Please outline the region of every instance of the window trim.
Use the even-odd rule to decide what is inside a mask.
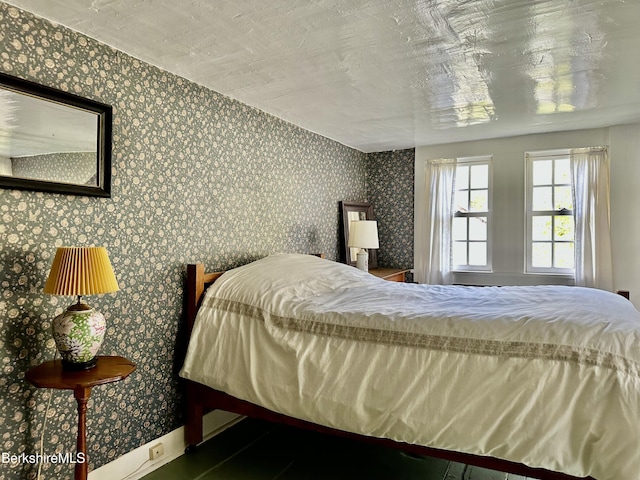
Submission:
[[[553,229],[553,220],[555,216],[568,215],[574,217],[574,226],[575,222],[574,211],[565,209],[555,210],[536,211],[535,215],[532,209],[533,195],[533,163],[537,160],[554,160],[558,158],[563,158],[570,157],[571,150],[567,148],[565,149],[560,149],[537,151],[531,151],[525,152],[525,232],[524,236],[525,244],[524,273],[528,275],[538,275],[542,274],[555,276],[574,277],[576,268],[541,267],[536,267],[532,266],[533,245],[532,230],[532,221],[534,216],[551,216]],[[553,247],[554,243],[553,236],[551,241],[552,249],[552,262],[553,260]],[[573,191],[572,180],[570,186]],[[575,234],[573,242],[575,247]],[[553,182],[553,186],[557,185]]]
[[[457,217],[471,218],[472,217],[487,217],[487,237],[486,241],[487,249],[487,264],[482,266],[472,265],[457,265],[453,264],[453,247],[456,241],[451,237],[451,268],[453,273],[465,273],[469,272],[492,273],[493,271],[492,263],[493,243],[492,227],[493,225],[492,217],[493,203],[493,155],[479,155],[475,156],[461,157],[456,158],[456,166],[466,165],[470,166],[477,165],[488,165],[488,182],[487,186],[488,196],[487,201],[488,203],[487,212],[471,212],[463,213],[454,211],[452,215],[451,221]],[[457,179],[454,183],[453,197],[455,198],[457,190]],[[467,234],[467,244],[471,243]]]

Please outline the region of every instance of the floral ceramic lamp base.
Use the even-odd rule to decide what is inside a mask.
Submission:
[[[103,341],[106,329],[106,322],[104,316],[86,304],[78,303],[70,307],[63,313],[53,320],[53,336],[62,359],[63,367],[68,370],[80,370],[92,368],[97,362],[97,353]]]

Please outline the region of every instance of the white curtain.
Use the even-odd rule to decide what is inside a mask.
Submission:
[[[606,148],[602,147],[573,149],[570,154],[572,175],[575,227],[575,277],[576,285],[591,287],[612,291],[613,286],[612,262],[610,228],[610,199],[609,162]]]
[[[424,187],[426,191],[422,201],[424,205],[416,206],[416,226],[414,258],[415,279],[418,283],[439,284],[448,284],[452,283],[451,266],[451,234],[453,214],[453,201],[456,164],[456,159],[427,160],[424,165]]]

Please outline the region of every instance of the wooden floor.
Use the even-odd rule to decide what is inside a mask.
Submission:
[[[348,440],[247,419],[201,445],[195,453],[185,455],[144,477],[144,480],[303,480],[459,480],[532,480],[518,475],[511,475],[431,458],[410,456],[395,450]]]

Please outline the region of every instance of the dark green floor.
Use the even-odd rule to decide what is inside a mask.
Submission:
[[[412,457],[395,450],[348,440],[247,419],[199,446],[196,452],[181,457],[146,476],[143,480],[289,480],[350,480],[359,479],[374,480],[411,479],[430,480],[526,480],[525,477],[506,474],[425,457]]]

